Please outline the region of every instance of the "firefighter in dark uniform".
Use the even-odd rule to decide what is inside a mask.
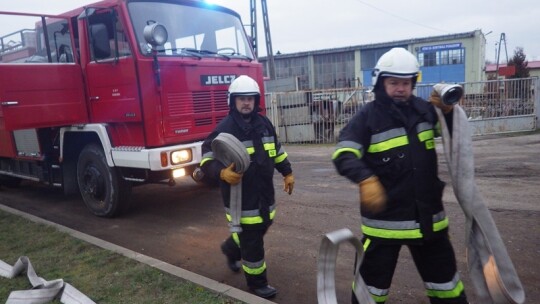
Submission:
[[[277,138],[274,127],[268,118],[259,114],[260,91],[257,82],[248,76],[241,75],[230,84],[228,101],[230,109],[229,115],[224,118],[204,142],[202,148],[202,155],[201,168],[205,175],[220,181],[220,185],[226,212],[227,218],[231,223],[230,202],[230,186],[242,182],[242,212],[240,221],[242,232],[232,234],[221,246],[222,252],[226,255],[228,267],[237,273],[240,269],[240,262],[246,278],[248,287],[257,295],[264,298],[270,298],[276,295],[277,290],[268,284],[267,278],[263,237],[272,223],[276,212],[275,194],[273,180],[274,168],[284,177],[284,192],[292,193],[294,185],[294,179],[290,163],[285,152]],[[211,147],[211,142],[222,132],[231,134],[244,144],[250,157],[251,162],[247,170],[242,174],[235,172],[234,163],[227,167],[215,159]]]
[[[332,158],[337,171],[359,186],[360,193],[361,225],[365,255],[360,268],[360,272],[374,300],[379,304],[386,301],[402,244],[408,246],[416,266],[422,278],[431,303],[467,303],[463,285],[457,270],[455,256],[448,234],[448,221],[443,206],[442,199],[444,184],[438,177],[437,159],[434,138],[438,121],[434,106],[439,107],[445,114],[445,120],[451,124],[452,107],[442,103],[439,95],[433,92],[429,102],[413,95],[420,67],[414,55],[402,48],[393,48],[380,58],[373,73],[375,100],[364,106],[340,132],[339,141]],[[353,294],[353,304],[357,300]]]

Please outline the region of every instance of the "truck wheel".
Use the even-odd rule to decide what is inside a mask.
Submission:
[[[127,209],[128,197],[131,192],[131,184],[120,177],[116,169],[108,166],[102,147],[95,144],[89,144],[80,153],[77,165],[77,179],[81,195],[85,204],[90,210],[94,214],[101,217],[114,217]]]

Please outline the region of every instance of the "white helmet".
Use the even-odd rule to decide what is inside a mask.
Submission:
[[[419,71],[419,64],[415,56],[404,48],[393,48],[382,55],[378,61],[372,74],[372,83],[375,88],[379,79],[386,76],[390,77],[407,78],[413,78],[413,87],[415,86]]]
[[[255,96],[255,109],[257,109],[259,105],[260,94],[260,90],[258,85],[256,81],[250,77],[245,75],[241,75],[234,80],[229,87],[228,96],[228,104],[230,108],[234,107],[234,98],[237,96]]]

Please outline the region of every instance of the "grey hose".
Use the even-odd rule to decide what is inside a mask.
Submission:
[[[226,133],[221,133],[211,142],[211,147],[215,158],[221,162],[224,166],[228,167],[231,163],[235,163],[235,171],[238,173],[244,173],[248,168],[250,164],[250,159],[245,147],[237,138],[230,134]],[[236,185],[231,185],[230,196],[230,211],[232,219],[230,227],[230,231],[233,233],[238,233],[242,231],[240,222],[242,207],[242,181]]]
[[[363,248],[361,243],[353,234],[349,229],[344,228],[326,234],[322,240],[319,252],[317,280],[317,295],[319,304],[337,304],[335,280],[335,270],[339,247],[342,243],[347,242],[351,244],[356,250],[356,262],[354,288],[354,293],[358,303],[365,304],[376,304],[370,295],[366,286],[359,272],[359,268],[363,258]]]
[[[13,278],[21,273],[26,272],[29,280],[33,288],[29,290],[13,291],[9,294],[6,304],[26,304],[30,303],[35,304],[51,302],[60,295],[60,302],[67,304],[96,304],[94,302],[71,285],[65,282],[61,279],[47,281],[37,275],[28,257],[22,256],[17,261],[13,267],[0,260],[0,276],[8,278]]]
[[[451,138],[443,115],[440,109],[436,108],[438,117],[442,127],[444,151],[450,173],[455,195],[463,210],[466,218],[466,240],[468,265],[471,277],[479,298],[479,303],[495,303],[500,304],[513,303],[525,303],[525,293],[494,222],[476,186],[474,178],[474,161],[470,131],[468,127],[469,123],[466,114],[460,106],[456,104],[453,111],[453,129]]]

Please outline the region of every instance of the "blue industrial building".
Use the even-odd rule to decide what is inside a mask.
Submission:
[[[481,30],[475,30],[470,32],[411,39],[381,43],[311,51],[288,54],[278,54],[274,56],[275,73],[276,77],[274,81],[278,82],[292,79],[295,83],[296,90],[307,90],[354,87],[371,87],[371,76],[372,70],[380,56],[393,47],[402,47],[407,49],[417,56],[421,69],[420,83],[433,83],[444,82],[451,83],[485,81],[485,56],[486,40]],[[263,56],[260,60],[267,70],[268,59]]]

